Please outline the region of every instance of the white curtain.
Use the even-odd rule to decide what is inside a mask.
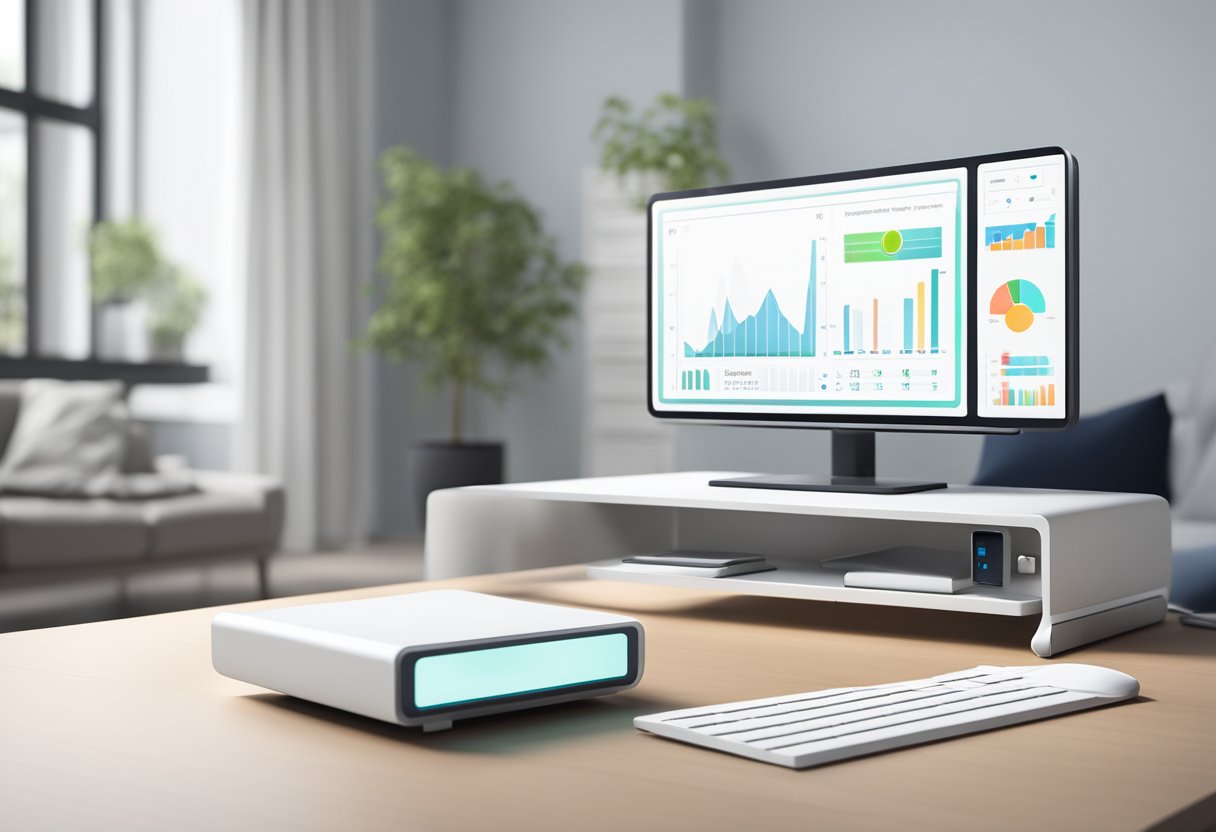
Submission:
[[[240,466],[282,477],[287,491],[286,549],[338,548],[366,538],[370,456],[369,361],[352,348],[365,320],[364,287],[371,278],[374,202],[371,115],[371,8],[369,0],[245,0],[244,38],[245,112],[244,162],[250,189],[246,206],[247,361],[244,384],[244,417],[235,443]]]

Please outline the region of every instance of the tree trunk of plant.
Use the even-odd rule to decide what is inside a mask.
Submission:
[[[458,380],[453,383],[453,389],[451,434],[453,443],[461,443],[463,440],[463,430],[464,382]]]

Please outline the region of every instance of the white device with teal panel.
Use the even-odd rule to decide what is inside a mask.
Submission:
[[[455,720],[615,693],[636,686],[643,672],[644,632],[637,620],[615,614],[520,601],[464,591],[440,590],[385,597],[248,612],[225,612],[215,617],[212,626],[212,662],[220,674],[276,691],[384,721],[431,730],[449,728]]]

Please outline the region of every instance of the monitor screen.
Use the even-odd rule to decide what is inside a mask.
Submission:
[[[1056,155],[978,164],[978,229],[982,229],[977,240],[977,379],[979,416],[1036,419],[1064,419],[1068,376],[1066,325],[1066,245],[1069,218],[1064,208],[1065,171],[1064,156]]]
[[[755,422],[996,429],[1022,425],[1063,426],[1070,417],[1070,336],[1076,340],[1068,305],[1074,302],[1068,272],[1070,157],[1059,151],[984,157],[847,174],[658,195],[650,201],[650,409],[657,416]]]

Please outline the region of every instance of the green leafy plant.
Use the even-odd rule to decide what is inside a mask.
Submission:
[[[157,353],[179,354],[184,339],[197,325],[207,304],[208,296],[206,288],[182,268],[170,265],[162,271],[161,275],[148,291],[149,309],[148,329]]]
[[[99,222],[90,229],[88,242],[92,269],[91,292],[96,303],[128,302],[140,296],[156,282],[164,268],[157,235],[151,227],[136,217],[120,222]]]
[[[579,264],[562,262],[536,211],[507,184],[490,185],[470,168],[441,169],[402,145],[385,150],[378,162],[385,192],[376,216],[382,238],[380,304],[371,317],[364,344],[392,360],[420,360],[425,383],[431,388],[451,385],[451,440],[461,442],[466,395],[470,389],[481,390],[500,400],[509,395],[511,374],[523,367],[541,371],[550,363],[553,347],[569,343],[561,324],[575,312],[575,300],[586,270]]]
[[[672,93],[663,93],[649,106],[635,115],[631,103],[615,95],[604,100],[600,119],[593,130],[593,139],[602,142],[600,165],[602,169],[623,178],[630,173],[658,173],[668,190],[682,190],[707,186],[728,177],[729,169],[717,149],[717,113],[713,101],[706,97],[685,99]],[[646,196],[640,194],[636,201],[639,208],[645,208]]]

